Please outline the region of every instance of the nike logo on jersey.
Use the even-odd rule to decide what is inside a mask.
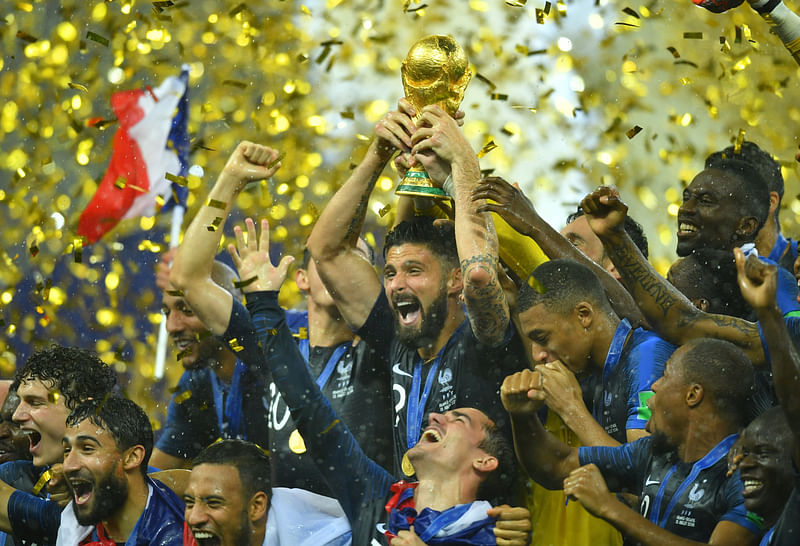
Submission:
[[[649,474],[648,477],[646,479],[645,487],[647,487],[651,485],[656,485],[660,484],[660,480],[651,480]]]
[[[407,372],[399,368],[401,364],[399,362],[394,365],[392,369],[394,373],[404,376],[411,377],[413,378],[413,376]]]

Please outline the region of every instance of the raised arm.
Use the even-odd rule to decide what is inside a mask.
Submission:
[[[401,100],[398,110],[390,112],[383,117],[376,126],[375,135],[364,157],[341,188],[333,195],[317,221],[307,243],[307,247],[316,263],[318,272],[323,282],[333,297],[343,317],[352,328],[357,329],[363,326],[381,290],[381,282],[372,266],[357,250],[357,243],[367,212],[370,195],[385,166],[397,150],[409,152],[411,147],[411,135],[416,129],[411,117],[415,111],[407,101]]]
[[[745,261],[742,251],[736,248],[735,253],[740,288],[745,299],[755,309],[770,354],[776,395],[785,413],[795,439],[794,459],[796,465],[800,465],[800,390],[800,356],[790,337],[781,311],[775,302],[775,296],[777,288],[777,266],[765,264],[752,255]]]
[[[481,203],[473,201],[472,194],[480,181],[480,169],[477,157],[454,119],[438,106],[428,106],[423,111],[419,127],[413,137],[414,147],[412,151],[426,168],[435,158],[424,153],[431,152],[451,165],[455,211],[455,235],[462,272],[463,293],[473,331],[481,342],[491,346],[498,345],[504,340],[510,318],[508,304],[498,278],[498,244],[493,222],[489,214],[477,211]]]
[[[618,315],[627,319],[633,324],[642,324],[646,322],[634,299],[625,287],[605,269],[587,257],[567,239],[541,218],[534,206],[523,192],[500,177],[488,177],[482,181],[473,194],[473,200],[482,202],[478,209],[479,212],[495,212],[518,232],[534,240],[550,259],[560,258],[573,260],[590,268],[600,280],[609,299]]]
[[[518,460],[529,476],[544,487],[554,490],[562,488],[564,479],[574,470],[579,467],[578,449],[566,445],[545,430],[537,415],[537,411],[542,407],[545,396],[543,389],[542,376],[537,371],[525,370],[506,377],[502,385],[500,393],[502,402],[511,419],[515,449]]]
[[[179,247],[169,274],[169,281],[177,289],[182,291],[186,300],[206,327],[215,335],[223,335],[227,329],[232,307],[232,295],[212,280],[211,276],[214,258],[218,249],[225,221],[239,193],[248,182],[270,177],[279,167],[277,151],[264,146],[244,141],[237,146],[200,209],[187,229],[182,243]]]
[[[764,364],[765,358],[757,326],[753,323],[735,317],[706,313],[698,309],[681,293],[665,279],[659,275],[642,254],[624,230],[623,224],[628,208],[620,199],[617,190],[611,187],[602,187],[585,197],[581,204],[590,226],[603,243],[605,249],[650,325],[666,340],[679,346],[694,338],[713,337],[729,341],[741,347],[755,365]]]

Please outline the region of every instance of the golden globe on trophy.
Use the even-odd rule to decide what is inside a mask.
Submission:
[[[417,112],[416,123],[425,105],[440,105],[449,115],[454,116],[463,99],[466,88],[472,75],[466,54],[463,49],[453,37],[444,35],[430,35],[419,40],[411,48],[402,64],[401,72],[405,95]],[[416,165],[408,170],[395,193],[401,195],[450,199],[443,189],[436,185],[421,165]]]

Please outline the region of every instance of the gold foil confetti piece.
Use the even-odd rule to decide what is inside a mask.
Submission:
[[[735,28],[735,32],[734,43],[737,44],[741,44],[742,42],[742,27],[736,24]]]
[[[496,93],[492,93],[490,96],[491,100],[498,100],[505,101],[509,98],[507,94]]]
[[[87,31],[86,38],[102,45],[108,48],[109,42],[110,43],[109,39],[102,36],[92,31]]]
[[[29,248],[29,251],[33,258],[37,256],[39,252],[39,248],[36,242],[34,241]]]
[[[519,0],[512,2],[508,0],[504,2],[510,7],[525,7],[527,0]]]
[[[282,160],[286,155],[287,154],[283,151],[279,153],[277,157],[265,165],[265,168],[270,169],[277,164],[282,161]]]
[[[745,130],[740,128],[737,135],[734,145],[734,153],[738,155],[741,154],[741,149],[744,139],[746,132]]]
[[[143,193],[147,193],[147,190],[144,188],[131,184],[127,184],[127,188],[128,187],[136,191]]]
[[[549,16],[551,8],[551,3],[548,1],[546,1],[545,4],[543,11],[545,16]]]
[[[371,138],[370,137],[359,133],[355,135],[356,139],[367,142],[371,140]]]
[[[240,289],[245,287],[253,283],[258,280],[258,276],[254,276],[250,278],[245,280],[239,281],[234,281],[234,283],[233,284],[235,288],[239,288]]]
[[[725,54],[730,53],[731,49],[732,49],[730,44],[725,36],[720,36],[719,39],[721,46],[720,51]]]
[[[340,116],[345,119],[347,119],[354,120],[355,118],[354,112],[347,110],[349,111],[346,111],[340,112]]]
[[[247,83],[241,81],[229,79],[227,79],[222,81],[222,84],[234,87],[241,89],[245,89],[247,87]]]
[[[73,242],[73,255],[75,263],[82,263],[83,238],[75,238]]]
[[[309,60],[309,56],[308,55],[304,53],[299,53],[296,57],[297,62],[302,64],[303,63],[307,62]]]
[[[672,54],[673,58],[677,59],[680,58],[680,55],[678,51],[675,47],[671,46],[667,47],[667,49],[671,54]]]
[[[246,4],[244,3],[240,3],[232,9],[230,10],[228,14],[230,17],[234,17],[241,12],[246,9]]]
[[[79,83],[73,82],[68,82],[68,87],[78,90],[86,92],[88,92],[88,88],[84,85]]]
[[[308,16],[312,16],[311,10],[306,6],[305,5],[301,5],[301,10],[304,14]]]
[[[228,339],[228,343],[231,348],[234,352],[240,352],[244,350],[244,347],[239,344],[237,338],[233,338],[229,340]]]
[[[539,24],[543,25],[544,21],[545,15],[543,10],[539,8],[535,8],[535,15],[537,24]]]
[[[635,24],[624,22],[615,22],[615,25],[630,27],[635,28],[640,28],[640,26]]]
[[[407,7],[405,7],[403,11],[407,13],[414,13],[424,9],[428,7],[428,4],[420,4],[422,5],[413,8]]]
[[[176,358],[177,362],[178,361],[182,360],[183,357],[191,353],[192,349],[193,348],[189,347],[177,353]]]
[[[629,140],[633,138],[642,131],[642,127],[637,125],[636,125],[630,129],[625,133],[627,137]]]
[[[215,232],[219,227],[224,219],[221,217],[215,217],[211,224],[206,226],[207,230],[211,232]]]
[[[686,39],[697,39],[702,40],[703,38],[703,32],[683,32],[683,38]]]
[[[492,90],[496,89],[496,85],[491,81],[480,73],[476,73],[475,77],[490,87],[491,91]]]
[[[47,397],[48,401],[53,404],[57,404],[61,396],[59,392],[57,391],[52,391],[48,392]]]
[[[528,47],[522,44],[519,44],[515,45],[515,51],[523,55],[528,55],[529,51]]]
[[[206,203],[206,206],[219,209],[224,210],[227,208],[227,203],[219,200],[209,198]]]
[[[681,60],[677,60],[672,64],[677,65],[688,65],[694,67],[694,68],[698,68],[697,64],[691,61],[683,59],[679,59]]]
[[[163,207],[164,206],[166,201],[165,201],[164,197],[159,194],[155,196],[156,210],[156,212],[160,212]]]
[[[30,34],[20,30],[16,32],[16,37],[21,40],[30,43],[34,43],[38,41],[38,38]]]
[[[187,178],[182,176],[177,175],[167,172],[164,177],[171,182],[175,183],[181,186],[187,186],[188,182]]]
[[[692,82],[693,81],[689,78],[687,77],[683,77],[679,80],[681,84],[685,86],[691,84]]]
[[[531,56],[545,54],[547,53],[547,49],[540,49],[536,50],[532,50],[527,53],[527,56]]]
[[[478,153],[476,157],[481,158],[499,146],[492,140],[491,140],[485,144]]]
[[[631,7],[627,7],[622,10],[622,12],[633,17],[637,19],[641,18],[639,14],[632,8]]]
[[[121,176],[120,176],[115,180],[114,185],[116,188],[121,190],[125,188],[127,181],[125,177]]]
[[[558,0],[556,6],[557,4],[557,10],[560,16],[565,17],[567,14],[567,7],[563,0]]]
[[[544,286],[532,275],[528,277],[527,283],[530,287],[534,289],[537,293],[542,294],[545,292]]]
[[[173,400],[174,400],[176,404],[180,404],[186,401],[192,397],[192,390],[187,390],[175,396]],[[178,354],[182,357],[186,355],[181,353],[186,353],[190,350],[185,350]],[[177,359],[180,360],[180,358]]]
[[[184,297],[184,293],[180,290],[166,290],[166,293],[171,296],[176,297],[180,297],[180,298]]]
[[[378,214],[381,218],[385,216],[391,209],[391,204],[387,204],[380,209],[379,208]]]

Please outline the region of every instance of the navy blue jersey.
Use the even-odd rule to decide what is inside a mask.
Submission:
[[[257,371],[264,367],[263,354],[255,342],[256,338],[254,327],[246,308],[234,298],[228,329],[220,339],[233,349],[237,357],[234,384],[228,385],[218,379],[211,369],[204,367],[186,370],[181,377],[169,404],[166,423],[155,446],[168,455],[191,460],[204,448],[219,438],[240,438],[264,446],[268,445],[268,402],[266,396],[266,385]]]
[[[502,428],[509,429],[509,420],[500,400],[499,389],[505,377],[529,367],[523,344],[511,323],[506,338],[500,346],[492,347],[482,344],[475,335],[468,320],[463,322],[436,358],[423,363],[416,350],[396,341],[394,316],[384,291],[382,291],[363,326],[357,333],[372,346],[383,350],[392,372],[394,442],[394,473],[402,476],[400,463],[405,452],[417,442],[431,412],[442,413],[460,407],[471,407],[481,410]]]
[[[794,273],[794,264],[798,256],[798,241],[787,238],[779,233],[775,243],[769,254],[768,258],[788,271],[793,275]]]
[[[389,366],[385,360],[363,340],[356,345],[349,341],[337,347],[309,347],[307,334],[307,315],[294,314],[287,316],[287,325],[299,337],[298,344],[307,360],[310,371],[334,410],[347,426],[368,457],[386,469],[393,464],[390,397]],[[270,435],[270,454],[272,463],[274,487],[300,488],[330,497],[334,496],[311,456],[306,453],[295,424],[274,380],[269,381],[270,403],[269,419]],[[265,295],[253,292],[248,299],[248,309],[252,309],[253,303]],[[265,323],[257,320],[256,328],[262,328]],[[259,338],[267,333],[258,331]]]
[[[644,429],[651,413],[645,402],[653,395],[651,385],[663,375],[665,364],[676,347],[660,338],[655,333],[639,328],[632,330],[629,322],[625,318],[619,324],[613,338],[602,372],[602,393],[594,398],[593,416],[604,428],[607,433],[620,443],[627,442],[626,429]]]
[[[638,494],[640,513],[652,522],[670,532],[687,539],[707,543],[719,521],[730,521],[744,527],[756,535],[761,534],[758,525],[748,517],[741,492],[742,487],[738,471],[727,478],[727,453],[739,435],[731,435],[726,438],[701,459],[693,463],[681,462],[674,453],[654,455],[652,451],[652,438],[648,437],[617,447],[579,447],[580,465],[593,464],[597,465],[605,478],[611,491]]]
[[[769,529],[762,539],[760,546],[795,546],[800,544],[800,476],[795,471],[795,485],[781,515],[775,525]]]

